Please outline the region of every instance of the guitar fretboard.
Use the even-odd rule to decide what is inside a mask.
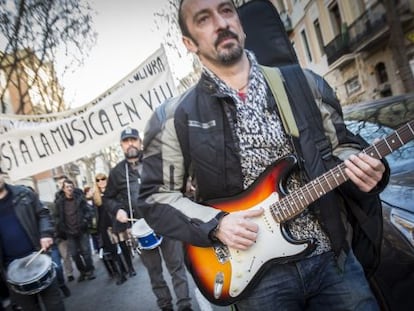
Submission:
[[[281,223],[296,216],[306,209],[308,205],[315,201],[324,195],[347,181],[349,178],[345,173],[345,164],[341,163],[314,180],[296,190],[270,206],[270,210],[275,221]],[[377,159],[381,159],[395,150],[399,148],[414,138],[414,120],[412,120],[399,128],[394,132],[363,150],[361,152],[369,155]]]

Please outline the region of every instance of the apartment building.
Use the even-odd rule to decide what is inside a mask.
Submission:
[[[386,11],[383,1],[373,0],[273,0],[272,3],[277,7],[302,66],[311,69],[324,77],[335,90],[343,105],[387,96],[400,94],[405,92],[399,71],[390,44],[390,26],[387,20]],[[411,71],[414,71],[414,0],[394,0],[394,5],[404,33],[404,42],[406,54],[411,63]]]
[[[25,49],[19,51],[14,54],[5,54],[0,52],[1,65],[0,72],[0,92],[1,106],[0,113],[26,115],[37,115],[64,111],[66,108],[63,98],[63,91],[58,81],[52,64],[48,63],[42,63],[31,49]],[[16,183],[24,184],[32,187],[40,193],[42,200],[48,201],[53,200],[53,196],[56,189],[54,177],[64,174],[69,175],[73,171],[67,168],[75,165],[72,164],[52,169],[18,181]]]
[[[65,109],[63,98],[63,92],[57,80],[53,66],[49,63],[41,63],[33,51],[26,49],[8,55],[0,52],[0,58],[2,61],[0,72],[1,79],[0,88],[0,93],[2,96],[2,113],[13,113],[25,115],[34,114],[43,114],[61,111]]]

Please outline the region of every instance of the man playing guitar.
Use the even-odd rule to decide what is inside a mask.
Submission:
[[[379,159],[363,153],[355,154],[362,149],[358,143],[342,144],[351,133],[337,130],[344,126],[340,115],[321,102],[319,106],[324,129],[332,146],[332,152],[339,164],[343,158],[344,167],[341,178],[350,180],[341,192],[333,191],[328,193],[308,208],[283,223],[284,229],[271,223],[289,212],[282,208],[279,217],[266,201],[278,201],[279,197],[271,193],[277,188],[296,189],[305,182],[303,171],[288,177],[286,167],[295,161],[289,157],[295,150],[290,136],[285,132],[272,94],[253,53],[244,49],[245,35],[233,2],[229,0],[182,0],[178,13],[183,42],[188,50],[197,55],[204,67],[198,84],[177,98],[171,99],[157,108],[149,122],[144,137],[144,155],[139,207],[151,227],[159,234],[180,240],[201,249],[200,256],[194,255],[191,247],[187,249],[188,266],[203,294],[214,303],[223,305],[235,303],[239,311],[296,310],[377,310],[378,306],[370,290],[362,268],[349,247],[341,193],[357,198],[382,190],[386,167]],[[189,177],[195,186],[194,201],[184,195]],[[299,145],[303,146],[305,134],[312,135],[313,128],[300,129]],[[280,255],[275,264],[268,265],[272,256],[267,253],[277,249]],[[305,162],[301,165],[312,172],[314,163]],[[271,240],[277,230],[277,239],[284,236],[283,242]],[[315,150],[301,150],[314,156],[317,162]],[[216,200],[232,196],[231,200]],[[272,170],[262,178],[267,169]],[[247,276],[254,269],[257,273]],[[319,195],[315,189],[313,196]]]

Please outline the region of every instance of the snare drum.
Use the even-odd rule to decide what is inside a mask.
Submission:
[[[148,250],[153,249],[157,247],[161,244],[163,238],[161,236],[157,236],[154,232],[149,226],[143,218],[141,218],[134,223],[131,228],[131,233],[137,240],[139,248],[143,249],[144,250]]]
[[[49,286],[52,282],[55,276],[55,270],[50,256],[43,254],[34,253],[25,257],[12,261],[7,270],[7,281],[12,289],[16,292],[21,294],[28,295],[36,294]],[[27,267],[26,264],[31,260],[33,256],[37,256]]]

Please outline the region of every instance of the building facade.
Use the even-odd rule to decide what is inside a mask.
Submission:
[[[0,89],[1,107],[0,112],[6,114],[31,115],[36,115],[52,113],[63,111],[67,108],[63,99],[63,91],[59,83],[54,69],[52,64],[43,62],[29,49],[17,51],[15,54],[5,54],[0,52],[1,65],[0,68]],[[45,201],[53,200],[54,194],[56,187],[54,177],[64,174],[71,176],[72,171],[65,166],[55,168],[15,182],[30,186],[40,194],[40,198]]]
[[[31,50],[27,49],[18,51],[14,54],[7,55],[0,52],[1,65],[0,68],[0,88],[2,113],[12,113],[25,115],[36,114],[44,114],[62,111],[66,109],[63,98],[63,91],[58,82],[53,66],[49,63],[41,62]]]
[[[277,7],[296,52],[301,65],[314,71],[324,77],[334,89],[343,105],[404,93],[413,90],[405,90],[393,51],[395,47],[390,39],[391,26],[384,1],[372,0],[275,0],[271,2]],[[404,35],[403,46],[410,65],[414,68],[414,0],[387,0],[392,2],[396,13],[397,21],[401,26]],[[409,73],[414,72],[412,67]]]

